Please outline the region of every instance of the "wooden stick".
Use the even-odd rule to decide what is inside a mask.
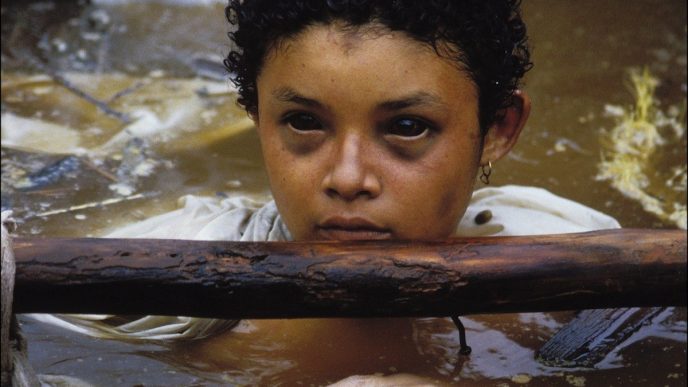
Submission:
[[[224,318],[435,316],[641,306],[686,306],[686,233],[682,230],[621,229],[586,233],[523,237],[464,238],[440,242],[261,242],[256,243],[131,239],[55,239],[15,238],[14,243],[16,265],[15,312],[96,313],[178,315]]]

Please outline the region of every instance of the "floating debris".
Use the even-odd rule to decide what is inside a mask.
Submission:
[[[202,77],[219,81],[226,81],[229,79],[229,75],[228,71],[222,62],[223,58],[211,58],[198,56],[192,59],[191,66],[196,74]]]
[[[567,382],[571,385],[575,387],[585,387],[586,379],[584,376],[576,376],[568,374],[565,378]]]
[[[103,158],[121,151],[128,141],[136,137],[147,139],[158,148],[174,153],[185,150],[203,147],[247,131],[255,126],[242,108],[235,104],[236,90],[229,82],[197,78],[191,79],[165,77],[157,78],[146,77],[140,78],[115,73],[94,75],[86,73],[69,72],[62,74],[74,85],[128,116],[132,121],[125,125],[100,113],[93,104],[85,103],[83,99],[75,99],[73,93],[63,87],[54,79],[47,75],[27,76],[12,74],[3,74],[2,85],[4,108],[2,115],[2,145],[48,153],[71,154],[87,153],[93,157]],[[22,112],[28,102],[36,112],[30,117],[24,116]],[[66,117],[79,117],[78,124]]]
[[[556,140],[554,147],[554,151],[559,152],[563,152],[569,149],[577,153],[585,155],[590,155],[591,153],[583,148],[574,141],[566,138],[560,138]],[[551,153],[547,151],[547,155],[551,155]]]
[[[165,76],[165,71],[160,69],[156,69],[149,72],[148,76],[152,78],[161,78]]]
[[[80,163],[79,158],[75,156],[68,156],[18,181],[14,184],[14,188],[22,190],[27,190],[39,188],[55,183],[67,175],[79,169]]]
[[[12,146],[24,149],[29,149],[42,152],[58,154],[73,153],[82,153],[84,150],[80,148],[80,136],[78,131],[68,127],[44,121],[39,119],[22,117],[8,112],[1,115],[2,125],[2,140],[3,146]]]
[[[60,73],[45,63],[40,58],[27,54],[14,52],[15,55],[23,59],[28,63],[44,72],[53,79],[54,82],[62,86],[80,98],[92,104],[105,114],[119,120],[125,124],[130,123],[131,119],[127,114],[118,111],[110,107],[106,102],[99,99],[83,89],[73,82],[67,79],[65,74]]]
[[[237,189],[242,187],[243,183],[242,184],[241,180],[236,179],[232,179],[225,182],[225,187],[233,189]]]
[[[525,374],[516,374],[518,375],[514,375],[511,379],[512,382],[519,384],[525,384],[529,383],[532,379],[531,375]]]
[[[155,170],[162,162],[154,158],[151,151],[148,143],[145,139],[134,137],[128,141],[123,150],[122,154],[119,154],[111,159],[121,161],[116,171],[116,175],[113,183],[107,187],[121,196],[128,196],[133,194],[136,190],[140,177],[146,177],[152,175]]]
[[[675,138],[679,139],[685,135],[685,99],[682,111],[674,108],[665,113],[657,108],[654,93],[659,81],[650,74],[646,67],[643,72],[635,71],[630,72],[632,90],[635,98],[635,105],[626,109],[615,106],[606,106],[604,111],[616,118],[617,124],[611,131],[603,131],[601,140],[603,148],[602,160],[598,165],[597,180],[610,180],[613,187],[626,196],[639,202],[645,210],[656,215],[661,219],[672,222],[684,230],[687,226],[685,199],[667,200],[667,197],[686,191],[686,166],[673,168],[673,175],[668,179],[662,192],[655,193],[647,172],[653,170],[652,159],[658,147],[666,144],[668,140],[660,133],[660,129],[672,128]]]
[[[135,191],[135,187],[127,183],[113,183],[108,186],[109,189],[117,193],[118,195],[123,196],[128,196],[134,193]]]

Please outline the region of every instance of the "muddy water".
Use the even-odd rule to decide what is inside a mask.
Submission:
[[[187,193],[225,196],[239,194],[267,197],[268,191],[256,136],[233,103],[233,96],[215,65],[228,48],[221,4],[196,5],[110,2],[87,6],[77,2],[16,2],[2,5],[2,207],[15,209],[21,234],[61,236],[99,235],[114,227],[174,208],[178,196]],[[469,359],[457,357],[458,335],[447,320],[300,320],[308,335],[268,321],[245,326],[243,331],[188,344],[167,346],[95,340],[23,319],[29,342],[30,360],[39,373],[72,375],[99,385],[326,384],[353,374],[413,373],[441,382],[474,385],[685,385],[686,359],[686,309],[673,309],[658,317],[594,369],[560,369],[544,367],[533,360],[533,354],[573,313],[476,316],[464,320],[474,352]],[[601,130],[610,130],[618,123],[607,112],[633,105],[633,96],[627,86],[629,69],[647,67],[658,80],[656,108],[665,112],[676,111],[685,129],[686,73],[686,3],[678,1],[605,1],[557,2],[534,0],[524,3],[536,65],[525,81],[535,105],[529,123],[512,155],[496,164],[492,184],[537,185],[615,216],[626,227],[674,228],[677,224],[645,210],[640,202],[626,197],[607,181],[596,179],[602,152]],[[643,170],[650,184],[644,189],[667,204],[686,204],[685,180],[667,183],[673,172],[686,166],[686,135],[663,129],[664,140]],[[110,116],[63,86],[56,76],[110,106]],[[124,112],[146,124],[125,123],[112,112]]]

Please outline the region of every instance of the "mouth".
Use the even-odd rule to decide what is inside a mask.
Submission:
[[[392,235],[391,230],[377,225],[373,222],[363,218],[352,218],[334,217],[326,219],[324,222],[318,224],[316,228],[316,234],[319,239],[328,240],[380,240],[391,239]]]

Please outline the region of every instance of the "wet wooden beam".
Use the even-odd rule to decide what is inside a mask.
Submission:
[[[667,309],[661,307],[635,308],[597,309],[580,311],[574,318],[552,336],[537,352],[536,359],[547,366],[556,367],[579,367],[592,368],[644,325],[650,324],[652,320]]]
[[[686,233],[682,230],[621,229],[586,233],[524,237],[465,238],[439,242],[233,242],[131,239],[63,239],[15,238],[14,243],[16,265],[15,312],[146,314],[231,318],[434,316],[646,306],[686,306]]]

